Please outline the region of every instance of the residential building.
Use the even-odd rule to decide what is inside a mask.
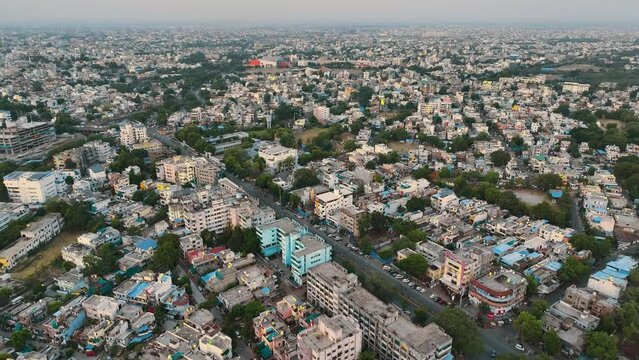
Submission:
[[[126,146],[130,146],[137,143],[141,143],[145,142],[149,140],[147,133],[147,128],[144,124],[136,122],[126,122],[120,126],[120,143]]]
[[[327,262],[316,267],[310,270],[307,277],[307,298],[309,302],[318,308],[332,315],[340,314],[339,305],[341,295],[353,288],[359,286],[358,277],[354,274],[349,274],[345,268],[334,262]]]
[[[195,181],[199,184],[211,184],[215,183],[219,169],[204,158],[200,157],[188,157],[179,155],[159,161],[156,165],[156,175],[158,180],[174,184],[181,185]]]
[[[180,238],[180,247],[184,254],[191,250],[201,249],[204,248],[203,240],[199,234],[195,233],[184,236]]]
[[[579,94],[589,90],[590,86],[589,84],[584,84],[572,82],[564,82],[562,89],[563,92],[567,92]]]
[[[357,360],[362,349],[362,333],[356,321],[349,317],[338,315],[330,317],[323,315],[318,318],[314,321],[315,325],[298,333],[297,340],[298,356],[299,360]]]
[[[588,288],[579,288],[573,284],[567,288],[564,294],[563,301],[578,310],[583,311],[588,311],[598,317],[613,314],[616,310],[618,306],[617,300],[608,297]]]
[[[339,226],[352,234],[356,238],[360,236],[359,228],[358,224],[361,217],[366,211],[360,209],[353,205],[349,205],[339,208]]]
[[[61,249],[61,253],[62,259],[66,261],[75,264],[76,268],[82,269],[84,266],[84,257],[93,254],[95,248],[79,243],[75,243],[67,246]]]
[[[342,189],[336,189],[333,191],[320,194],[315,196],[315,203],[314,214],[323,219],[335,211],[353,204],[353,197],[352,192],[348,189],[344,188]]]
[[[221,332],[218,332],[213,335],[205,335],[199,338],[199,350],[208,355],[212,356],[214,360],[224,360],[233,358],[232,347],[232,339],[228,336]]]
[[[41,218],[28,224],[26,228],[21,231],[21,237],[15,242],[8,247],[0,251],[0,265],[6,269],[11,269],[17,264],[18,260],[27,255],[31,251],[43,244],[50,241],[61,232],[64,224],[62,215],[58,213],[49,213]]]
[[[55,181],[55,176],[53,172],[31,172],[15,171],[3,177],[5,187],[7,188],[9,199],[14,202],[27,204],[44,203],[50,198],[57,195],[57,189]]]
[[[7,203],[0,202],[0,231],[4,230],[8,225],[10,221],[16,220],[21,218],[29,213],[29,208],[26,204],[5,202]]]
[[[122,237],[120,231],[114,228],[109,226],[110,227],[103,228],[94,233],[89,232],[78,236],[77,241],[78,243],[86,246],[95,250],[100,246],[107,243],[114,244],[118,244],[122,242]]]
[[[440,280],[450,291],[459,294],[465,294],[471,281],[487,273],[494,258],[494,256],[490,251],[477,248],[470,250],[465,250],[459,253],[455,253],[448,251],[445,254],[445,258],[442,277]]]
[[[431,207],[437,211],[440,212],[453,208],[459,204],[459,199],[453,191],[449,189],[444,188],[437,193],[431,196]]]
[[[111,321],[115,319],[116,315],[125,304],[125,301],[101,295],[92,295],[81,304],[83,308],[86,312],[86,316],[91,319],[98,320],[103,320],[107,319]]]

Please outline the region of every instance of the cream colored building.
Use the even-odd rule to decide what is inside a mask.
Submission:
[[[301,332],[297,336],[297,340],[298,356],[299,360],[357,360],[362,349],[362,333],[356,321],[349,317],[341,315],[337,315],[330,318],[324,315],[316,319],[317,324]]]
[[[6,269],[11,269],[17,264],[18,260],[27,255],[30,251],[35,249],[42,244],[50,241],[61,232],[64,222],[61,214],[57,213],[50,213],[40,219],[33,222],[29,223],[25,229],[21,231],[21,236],[18,240],[8,247],[0,251],[0,265]]]
[[[4,176],[3,181],[8,193],[9,198],[13,202],[29,204],[40,203],[44,203],[50,198],[57,195],[57,190],[55,180],[55,176],[53,172],[30,172],[16,171]]]
[[[120,126],[120,141],[122,145],[129,146],[138,143],[142,143],[149,140],[146,127],[144,124],[137,122],[128,122]]]

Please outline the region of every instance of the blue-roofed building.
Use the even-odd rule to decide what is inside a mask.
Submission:
[[[589,288],[614,299],[618,299],[627,286],[627,278],[632,270],[638,267],[638,261],[630,257],[621,255],[615,260],[611,261],[607,264],[606,268],[591,275],[588,282],[588,288]]]
[[[436,194],[432,195],[431,200],[431,206],[436,210],[440,212],[448,209],[458,205],[459,203],[459,199],[456,195],[452,190],[447,188],[443,188]]]
[[[135,246],[136,250],[147,252],[145,251],[151,251],[156,250],[158,246],[157,241],[156,241],[152,239],[144,239],[136,241]]]

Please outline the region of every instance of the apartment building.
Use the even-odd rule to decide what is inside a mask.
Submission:
[[[522,275],[512,270],[502,269],[496,272],[488,274],[478,279],[472,280],[470,285],[469,298],[470,302],[476,305],[483,303],[489,306],[490,310],[494,317],[499,318],[506,315],[524,301],[528,282]]]
[[[95,140],[84,144],[83,147],[91,149],[94,151],[97,158],[97,161],[101,163],[106,162],[111,158],[112,150],[111,145],[107,142],[99,140]]]
[[[578,310],[583,311],[588,311],[592,314],[598,317],[613,314],[616,310],[618,306],[617,300],[608,297],[588,288],[579,288],[573,284],[567,288],[564,294],[563,301]]]
[[[190,157],[177,155],[171,158],[164,159],[156,164],[156,175],[158,180],[174,184],[181,185],[195,181],[199,184],[214,184],[216,180],[219,169],[204,158],[200,157]]]
[[[563,86],[562,87],[562,92],[567,92],[579,94],[589,90],[590,86],[589,84],[584,84],[573,82],[564,82]]]
[[[445,188],[441,190],[437,193],[431,196],[431,204],[432,208],[439,212],[442,212],[449,209],[453,208],[459,204],[459,199],[453,191]]]
[[[341,295],[351,289],[360,285],[356,274],[349,274],[345,268],[335,262],[330,262],[318,266],[308,272],[307,281],[307,298],[309,302],[319,309],[332,315],[340,314],[339,306]]]
[[[306,228],[288,218],[284,218],[263,226],[256,227],[257,236],[259,237],[261,250],[264,256],[271,256],[281,253],[283,265],[291,268],[293,279],[300,285],[303,281],[304,277],[309,269],[330,261],[332,257],[332,247],[324,242],[323,240],[309,234]]]
[[[82,146],[64,151],[54,155],[53,158],[54,165],[56,169],[63,169],[69,167],[66,165],[75,165],[70,168],[78,168],[84,170],[90,167],[98,162],[98,155],[95,149],[91,147],[86,147]]]
[[[119,311],[126,303],[125,301],[106,296],[96,295],[92,295],[83,302],[82,301],[82,306],[85,311],[88,318],[96,320],[109,320],[113,321]]]
[[[187,253],[189,251],[204,248],[203,239],[199,234],[195,233],[181,237],[179,241],[180,243],[180,248],[182,249],[183,253]]]
[[[4,230],[8,225],[10,221],[16,220],[21,218],[29,213],[29,209],[27,205],[19,203],[6,203],[0,202],[0,231]]]
[[[423,327],[417,326],[400,314],[400,310],[394,306],[387,305],[364,289],[359,286],[356,275],[348,274],[344,268],[334,263],[325,263],[310,270],[307,279],[307,297],[310,303],[331,314],[339,314],[350,317],[358,323],[362,333],[362,342],[364,346],[374,351],[379,359],[390,360],[445,359],[450,356],[452,345],[452,338],[444,332],[441,328],[434,324]]]
[[[192,232],[199,233],[206,229],[219,234],[230,224],[229,207],[233,195],[219,188],[209,190],[189,191],[175,194],[175,197],[169,200],[168,212],[169,220],[176,225],[183,225]]]
[[[606,268],[591,275],[588,281],[587,287],[613,299],[618,299],[627,286],[627,278],[632,270],[638,266],[638,262],[631,257],[622,255],[615,260],[608,262]]]
[[[365,211],[360,209],[353,205],[349,205],[339,209],[339,226],[352,234],[356,238],[360,236],[358,222],[365,212]]]
[[[363,345],[374,352],[380,360],[389,360],[394,359],[403,360],[434,359],[438,360],[445,359],[450,355],[452,347],[452,338],[434,323],[421,327],[414,324],[408,319],[402,316],[399,309],[394,306],[385,304],[360,286],[342,295],[340,302],[340,314],[354,318],[358,322],[362,331]]]
[[[465,294],[468,290],[471,281],[487,273],[490,268],[491,264],[495,257],[490,251],[479,248],[473,248],[456,254],[449,251],[445,252],[445,257],[442,277],[440,280],[450,291],[459,294]]]
[[[344,188],[340,189],[336,189],[333,191],[320,194],[315,196],[315,206],[314,211],[315,215],[323,219],[335,211],[353,204],[353,197],[352,193],[349,189]]]
[[[31,172],[15,171],[3,177],[3,181],[11,201],[21,203],[28,204],[43,203],[52,197],[57,196],[57,189],[55,180],[55,176],[53,172]]]
[[[289,148],[278,145],[267,145],[260,148],[258,152],[258,156],[264,159],[266,163],[266,167],[272,171],[280,170],[287,168],[294,167],[297,162],[298,152],[296,149]]]
[[[330,110],[328,107],[324,106],[318,106],[313,109],[313,114],[316,119],[320,122],[322,123],[326,123],[330,118],[331,114],[330,115]]]
[[[68,262],[75,264],[77,268],[82,269],[84,266],[84,257],[93,254],[94,248],[79,243],[75,243],[67,246],[61,249],[61,253],[62,259]]]
[[[0,127],[0,157],[7,157],[19,155],[34,149],[41,148],[51,144],[55,142],[56,136],[55,131],[51,123],[47,122],[33,122],[19,121],[11,122],[7,121],[3,123],[5,126]]]
[[[316,325],[302,331],[297,336],[298,360],[357,360],[362,349],[362,332],[359,328],[359,325],[352,318],[341,315],[330,317],[323,315],[315,320]]]
[[[25,229],[21,231],[21,236],[18,240],[8,247],[0,251],[0,266],[6,269],[10,269],[14,267],[20,259],[28,255],[29,252],[35,249],[42,244],[50,241],[61,232],[64,224],[62,215],[58,213],[51,213],[33,222],[29,223]]]
[[[275,215],[275,211],[271,208],[267,206],[259,206],[251,201],[243,201],[232,207],[229,210],[230,221],[232,226],[238,226],[245,229],[249,228],[262,226],[273,222],[276,220]]]
[[[120,126],[120,143],[126,146],[130,146],[137,143],[142,143],[148,141],[149,139],[146,126],[144,124],[137,122],[126,122]]]

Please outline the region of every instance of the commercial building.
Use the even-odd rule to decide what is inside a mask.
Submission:
[[[19,155],[34,149],[43,147],[47,145],[51,145],[56,139],[55,131],[51,123],[48,122],[4,121],[0,127],[0,156],[6,157]]]
[[[147,129],[145,125],[141,123],[135,122],[126,122],[120,126],[120,142],[122,145],[129,146],[138,143],[142,143],[148,141]]]
[[[11,269],[16,265],[19,259],[27,255],[30,251],[35,249],[42,244],[51,241],[54,237],[60,233],[64,224],[62,215],[58,213],[51,213],[33,222],[29,223],[25,229],[21,231],[21,236],[18,240],[8,247],[0,251],[0,265],[6,269]]]
[[[273,171],[293,167],[297,163],[298,151],[295,149],[289,148],[279,145],[267,145],[260,148],[258,152],[258,156],[264,159],[266,163],[266,167]]]
[[[31,172],[15,171],[3,177],[4,184],[7,189],[8,194],[11,201],[21,203],[30,204],[46,202],[48,199],[57,195],[57,189],[55,181],[55,176],[53,172]]]
[[[315,325],[297,334],[298,360],[357,360],[362,349],[362,333],[357,323],[351,318],[341,315],[334,316],[330,318],[324,315],[315,320]]]
[[[519,306],[520,303],[524,301],[527,284],[527,280],[523,276],[512,270],[502,269],[496,272],[488,274],[478,279],[472,280],[469,293],[469,300],[476,305],[483,303],[489,306],[492,316],[497,317],[502,317],[506,315],[513,309]]]
[[[445,252],[445,257],[442,276],[440,280],[451,292],[464,295],[468,290],[471,281],[487,273],[495,256],[489,251],[485,251],[479,248],[473,248],[456,254],[450,251]]]

